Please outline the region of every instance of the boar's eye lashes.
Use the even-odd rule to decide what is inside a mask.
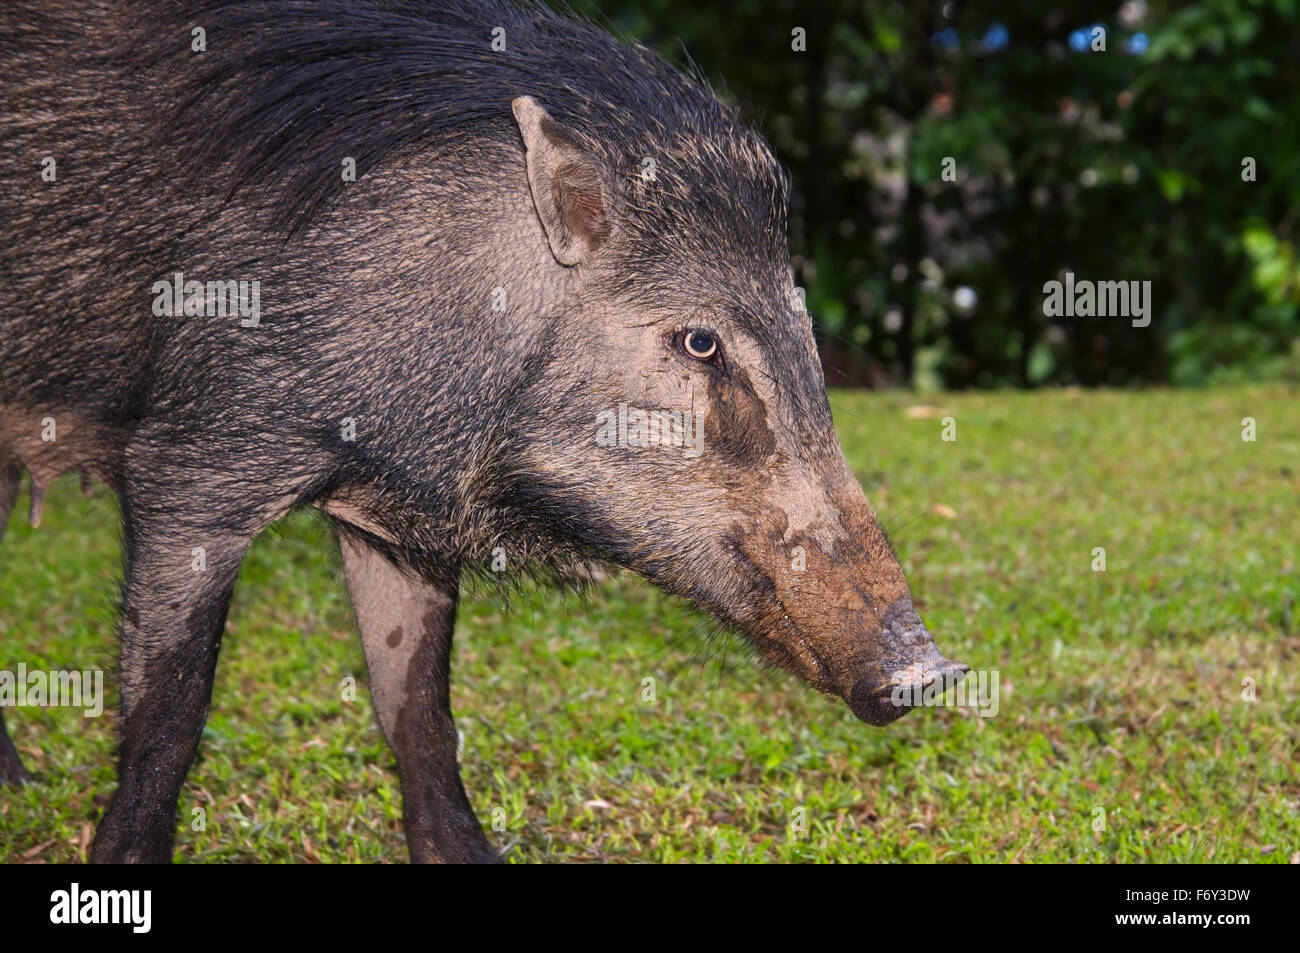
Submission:
[[[717,358],[719,350],[719,342],[717,336],[712,331],[701,328],[692,328],[678,333],[678,343],[681,349],[690,357],[705,362],[712,362]]]

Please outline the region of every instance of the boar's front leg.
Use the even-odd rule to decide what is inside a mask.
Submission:
[[[122,713],[119,783],[97,831],[90,858],[95,863],[164,863],[171,859],[178,796],[195,754],[208,710],[221,635],[237,573],[252,534],[181,524],[177,517],[154,517],[146,523],[136,513],[137,500],[124,499],[127,560],[121,624],[121,679]]]
[[[396,755],[401,782],[405,834],[413,863],[489,863],[501,861],[485,837],[461,783],[457,762],[457,736],[449,704],[450,653],[457,601],[458,570],[449,570],[438,584],[399,568],[370,546],[342,531],[340,539],[344,570],[362,636],[374,706],[381,729]]]

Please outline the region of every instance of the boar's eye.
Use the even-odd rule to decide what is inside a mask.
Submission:
[[[713,332],[703,329],[690,329],[683,332],[680,337],[681,346],[689,356],[702,361],[712,361],[718,353],[718,341],[716,336]]]

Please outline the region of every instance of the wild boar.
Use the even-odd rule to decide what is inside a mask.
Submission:
[[[31,474],[34,520],[49,480],[72,469],[99,477],[121,497],[125,562],[120,624],[122,709],[119,783],[93,841],[93,861],[168,861],[179,794],[204,726],[230,594],[249,542],[295,507],[318,507],[337,529],[379,723],[398,758],[409,852],[415,861],[496,861],[460,783],[448,684],[452,632],[461,573],[504,551],[512,564],[569,573],[593,559],[626,567],[743,632],[766,658],[880,726],[905,713],[890,693],[966,671],[940,654],[914,608],[903,573],[837,442],[809,317],[798,305],[785,239],[789,183],[767,144],[703,84],[582,20],[508,0],[386,0],[142,2],[10,0],[2,16],[4,280],[0,284],[0,516],[12,505],[20,465]],[[17,756],[0,747],[7,778],[17,779]]]

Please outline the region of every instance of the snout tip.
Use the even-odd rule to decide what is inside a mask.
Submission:
[[[863,677],[854,684],[848,699],[851,710],[863,722],[878,727],[890,724],[921,704],[927,690],[933,695],[941,695],[958,682],[970,670],[967,664],[940,657],[937,661],[913,664],[891,673],[890,677],[884,680],[874,676]]]

